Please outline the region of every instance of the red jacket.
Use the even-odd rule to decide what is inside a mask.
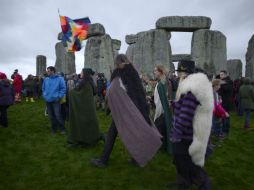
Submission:
[[[226,117],[226,112],[222,106],[221,103],[217,102],[217,104],[215,101],[214,105],[214,109],[213,112],[214,116],[218,117],[219,118],[225,119]]]
[[[21,93],[23,80],[22,81],[22,76],[18,74],[16,74],[13,81],[13,86],[15,93]]]

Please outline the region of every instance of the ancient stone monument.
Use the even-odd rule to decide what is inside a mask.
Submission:
[[[88,30],[88,38],[94,36],[101,36],[105,34],[105,29],[103,25],[99,23],[94,23],[96,24],[90,24]]]
[[[193,32],[199,29],[210,29],[211,24],[212,22],[210,18],[209,17],[197,16],[169,16],[167,17],[163,17],[158,19],[156,23],[156,28],[160,29],[164,29],[170,31],[191,32]]]
[[[112,43],[113,55],[114,59],[115,58],[117,54],[118,56],[119,52],[121,45],[121,41],[116,39],[112,39]]]
[[[176,54],[172,55],[172,62],[176,62],[184,60],[192,60],[191,55],[189,54]]]
[[[172,63],[170,63],[170,69],[169,69],[171,73],[174,73],[175,71],[175,67],[173,63],[174,62],[178,62],[184,60],[192,60],[191,55],[189,54],[175,54],[171,56],[171,59]]]
[[[194,61],[195,61],[196,65],[197,66],[203,69],[209,73],[209,74],[213,74],[217,73],[221,70],[225,70],[227,69],[226,65],[227,61],[226,42],[226,38],[225,35],[218,31],[214,31],[205,29],[201,29],[194,32],[193,34],[191,46],[191,56]]]
[[[113,39],[111,39],[110,35],[106,34],[103,25],[96,23],[97,24],[92,24],[89,26],[88,35],[88,39],[86,44],[85,53],[85,64],[84,62],[85,67],[90,67],[98,73],[104,73],[105,77],[110,80],[111,73],[114,68],[114,57],[117,55],[121,45],[121,41]]]
[[[239,79],[241,76],[242,78],[242,63],[240,59],[231,59],[227,61],[227,70],[229,75],[232,80]]]
[[[55,64],[56,72],[62,72],[65,74],[71,74],[76,73],[75,58],[75,54],[72,52],[67,52],[65,47],[63,43],[64,42],[57,42],[55,46],[56,60]],[[58,40],[62,40],[62,33],[59,33],[58,36]]]
[[[126,52],[128,57],[136,67],[139,72],[149,74],[147,75],[152,75],[155,65],[162,64],[164,65],[172,71],[174,70],[173,62],[179,61],[185,59],[190,59],[195,61],[197,66],[205,70],[211,74],[215,74],[221,70],[226,68],[227,57],[226,50],[226,37],[221,32],[209,30],[212,22],[209,17],[197,16],[170,16],[159,18],[156,23],[156,29],[154,29],[130,35],[126,35],[125,40],[129,46]],[[171,37],[171,32],[193,32],[191,53],[186,55],[182,54],[172,56],[170,43],[169,41]]]
[[[127,35],[126,38],[126,42],[130,45],[127,50],[126,55],[135,66],[138,71],[139,72],[147,75],[152,78],[154,67],[157,65],[165,65],[167,69],[168,68],[170,67],[171,59],[171,47],[169,41],[171,37],[170,33],[164,30],[158,29],[152,29],[154,30],[144,31],[146,32],[141,32],[135,35]]]
[[[47,64],[46,63],[46,56],[42,55],[37,55],[36,58],[36,76],[43,76],[46,71]]]
[[[253,81],[254,79],[254,34],[249,41],[246,55],[245,58],[246,56],[246,63],[245,76],[251,78]]]

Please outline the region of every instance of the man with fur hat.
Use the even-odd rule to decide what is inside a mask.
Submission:
[[[199,189],[211,189],[211,182],[207,174],[202,167],[204,166],[205,159],[205,155],[212,125],[213,101],[213,92],[212,85],[205,74],[201,73],[195,73],[195,61],[180,61],[177,70],[180,81],[176,96],[176,100],[172,103],[174,110],[174,119],[171,137],[173,153],[173,162],[176,167],[177,173],[177,181],[176,185],[178,189],[188,189],[193,184],[197,185]]]

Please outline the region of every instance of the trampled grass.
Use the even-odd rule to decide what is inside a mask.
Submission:
[[[9,128],[0,128],[0,190],[27,190],[31,189],[36,190],[77,190],[86,189],[119,190],[123,189],[136,190],[153,190],[166,189],[165,184],[175,181],[175,168],[172,162],[172,158],[166,153],[161,150],[145,168],[138,168],[128,163],[128,154],[118,138],[110,159],[109,167],[105,169],[94,168],[89,163],[90,158],[99,156],[103,147],[103,141],[92,147],[81,148],[66,148],[66,136],[59,134],[53,136],[50,132],[50,127],[48,118],[44,116],[44,102],[41,100],[34,103],[22,103],[9,108],[9,118],[10,124]],[[231,123],[232,127],[230,136],[222,142],[221,147],[216,147],[214,152],[207,161],[205,167],[213,182],[213,189],[246,190],[254,190],[254,130],[246,132],[243,129],[243,118],[239,118],[233,113],[231,119]],[[110,123],[111,118],[105,116],[103,112],[98,111],[101,128],[105,133]],[[251,126],[254,129],[254,117],[252,117]]]

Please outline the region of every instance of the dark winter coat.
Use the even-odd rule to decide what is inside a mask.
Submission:
[[[12,87],[9,82],[10,81],[4,80],[0,80],[0,106],[8,106],[13,104],[14,100],[14,92]]]
[[[248,80],[244,81],[244,84],[240,87],[239,94],[240,99],[242,108],[245,109],[247,109],[254,110],[254,88],[251,84],[250,81],[246,81]]]
[[[27,78],[24,82],[24,87],[26,91],[33,92],[35,88],[36,82],[33,78]]]
[[[231,77],[227,77],[221,80],[224,82],[221,84],[221,88],[220,88],[219,92],[218,92],[222,99],[222,105],[224,109],[228,112],[231,111],[232,107],[233,90],[233,81],[229,78]]]

